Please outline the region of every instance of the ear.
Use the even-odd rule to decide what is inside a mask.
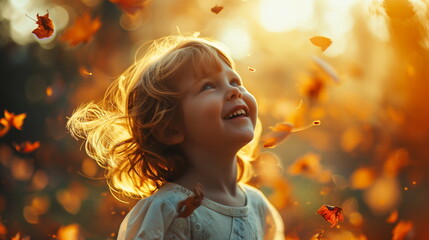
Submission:
[[[167,145],[174,145],[182,143],[184,140],[184,134],[182,128],[178,124],[174,124],[174,125],[162,127],[159,127],[155,129],[155,136],[156,136],[158,140]]]

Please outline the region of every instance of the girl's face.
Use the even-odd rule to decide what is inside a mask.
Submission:
[[[179,90],[184,92],[184,96],[181,100],[181,106],[183,122],[183,128],[184,142],[196,146],[217,147],[221,146],[228,147],[234,147],[237,151],[242,147],[253,139],[257,116],[257,106],[255,98],[244,87],[239,75],[226,64],[222,60],[221,71],[214,71],[201,79],[199,79],[189,71],[183,75],[183,77],[179,82]]]

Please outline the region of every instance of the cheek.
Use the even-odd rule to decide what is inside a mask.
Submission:
[[[250,114],[251,119],[254,126],[256,126],[256,124],[258,113],[257,103],[256,100],[252,94],[248,93],[247,93],[245,97],[245,99],[246,103],[249,108],[251,113]]]
[[[200,126],[205,127],[209,126],[221,117],[220,116],[221,110],[220,106],[216,102],[209,98],[203,99],[195,99],[191,101],[184,102],[182,106],[183,119],[186,127],[190,128],[194,128]]]

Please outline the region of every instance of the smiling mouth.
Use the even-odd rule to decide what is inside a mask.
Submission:
[[[248,113],[246,109],[244,108],[239,108],[241,109],[234,110],[225,117],[224,119],[228,120],[240,117],[247,117],[248,115]]]

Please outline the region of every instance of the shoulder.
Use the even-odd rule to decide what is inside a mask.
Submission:
[[[118,239],[141,239],[138,237],[142,236],[146,239],[158,239],[159,236],[162,239],[167,230],[175,230],[170,228],[174,221],[183,220],[177,218],[177,203],[186,198],[188,196],[180,191],[180,190],[169,184],[167,184],[162,187],[154,194],[147,198],[139,200],[123,220],[120,227],[118,235]]]
[[[244,190],[248,199],[249,203],[255,203],[264,204],[268,203],[268,201],[264,194],[258,189],[252,186],[245,184],[240,184],[240,185]]]
[[[281,216],[277,210],[269,201],[262,192],[258,189],[249,185],[241,184],[246,192],[249,207],[255,210],[257,215],[258,214],[260,218],[261,216],[262,224],[264,227],[264,239],[284,239],[284,225],[283,220]]]

